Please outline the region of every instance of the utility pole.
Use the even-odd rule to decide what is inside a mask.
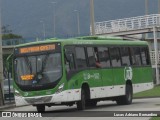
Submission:
[[[51,2],[53,5],[53,12],[54,10],[53,14],[54,12],[53,17],[53,22],[54,26],[53,27],[53,33],[55,38],[56,36],[56,3],[58,2]]]
[[[145,0],[145,15],[148,15],[149,14],[148,9],[148,0]],[[146,34],[144,34],[145,38],[146,40],[148,36],[147,32]]]
[[[76,11],[77,23],[77,28],[78,36],[80,36],[80,24],[79,15],[79,11],[78,10],[74,10],[75,13]]]
[[[158,0],[158,14],[160,14],[160,0]]]
[[[43,31],[43,38],[45,41],[46,37],[45,26],[45,25],[44,21],[41,20],[40,22],[42,23]]]
[[[156,77],[156,84],[159,85],[160,84],[159,77],[159,71],[158,64],[159,60],[158,57],[159,59],[158,51],[157,38],[157,29],[154,25],[153,29],[154,43],[155,57],[155,63]]]
[[[1,4],[2,4],[1,0],[0,1],[0,106],[4,105],[3,94],[3,88],[2,84],[3,80],[3,61],[2,48],[2,33],[1,28],[2,30],[1,21],[1,16],[2,8]]]
[[[92,0],[90,0],[90,17],[91,31],[91,35],[94,36],[95,34],[95,27],[94,22],[95,24],[94,13],[94,1]]]
[[[148,15],[148,0],[145,0],[145,15]]]

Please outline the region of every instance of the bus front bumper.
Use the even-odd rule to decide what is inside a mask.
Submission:
[[[63,102],[67,102],[76,101],[80,100],[80,95],[81,97],[80,93],[81,93],[80,89],[76,89],[72,90],[66,90],[59,93],[54,94],[50,95],[39,96],[29,97],[15,96],[15,98],[16,106],[29,105],[44,104],[53,103],[57,104],[61,104]]]

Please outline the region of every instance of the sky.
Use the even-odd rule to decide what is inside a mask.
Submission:
[[[46,37],[65,37],[76,36],[77,34],[77,25],[76,12],[73,10],[78,10],[79,14],[80,24],[80,31],[81,35],[89,35],[90,31],[89,32],[90,22],[90,16],[89,11],[90,9],[89,0],[2,0],[2,24],[5,25],[10,25],[9,30],[10,29],[15,33],[21,35],[25,38],[43,38],[44,31],[45,31]],[[140,16],[145,14],[144,0],[94,0],[95,6],[95,22],[104,21],[118,19],[122,18]],[[157,14],[158,12],[158,7],[157,9],[158,4],[158,0],[149,0],[149,14]],[[55,26],[56,32],[54,36],[54,15],[55,17]],[[57,2],[55,4],[51,3],[53,2]]]

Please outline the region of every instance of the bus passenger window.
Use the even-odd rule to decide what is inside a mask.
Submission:
[[[140,48],[138,47],[135,47],[131,48],[132,64],[135,65],[139,65],[140,66],[141,65],[141,61]]]
[[[141,51],[142,63],[143,65],[147,65],[146,50],[147,49],[143,47],[142,49],[141,47]]]
[[[97,68],[101,68],[102,66],[100,62],[99,56],[98,49],[97,47],[94,47],[94,51],[95,61],[95,65]]]
[[[128,47],[122,47],[121,50],[122,64],[122,66],[129,66],[130,64],[130,60],[129,51]]]
[[[148,51],[147,47],[142,47],[141,50],[142,64],[145,65],[150,65],[150,60]]]
[[[109,52],[107,47],[98,47],[98,50],[99,60],[102,67],[110,67],[110,61]]]
[[[89,67],[96,67],[95,60],[94,52],[92,47],[87,47],[87,51],[88,57]]]
[[[87,66],[86,57],[84,49],[84,47],[76,47],[75,50],[76,56],[76,60],[77,68],[86,68]]]
[[[119,48],[117,47],[111,47],[109,51],[110,53],[112,65],[114,67],[120,67],[121,65],[121,61]]]

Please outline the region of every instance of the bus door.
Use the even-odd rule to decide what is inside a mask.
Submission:
[[[111,68],[111,64],[109,52],[109,48],[107,47],[98,47],[98,51],[99,59],[101,67],[102,84],[102,88],[101,86],[102,91],[101,93],[102,97],[104,97],[111,96],[112,94],[114,84],[113,73],[112,69]]]
[[[124,85],[122,89],[121,86],[122,84],[123,86],[125,81],[124,78],[124,68],[123,70],[122,65],[120,53],[120,48],[118,47],[110,47],[109,50],[111,62],[112,68],[111,66],[112,70],[112,76],[113,74],[112,79],[112,88],[111,92],[112,90],[111,94],[113,94],[110,96],[115,96],[120,95],[121,91],[123,92],[124,88]]]
[[[102,80],[101,67],[99,63],[99,58],[98,53],[97,49],[98,51],[97,47],[86,47],[86,51],[88,59],[88,62],[89,70],[85,72],[88,72],[86,73],[89,80],[88,81],[90,86],[91,98],[95,98],[103,96],[102,95],[101,86],[102,88]]]

